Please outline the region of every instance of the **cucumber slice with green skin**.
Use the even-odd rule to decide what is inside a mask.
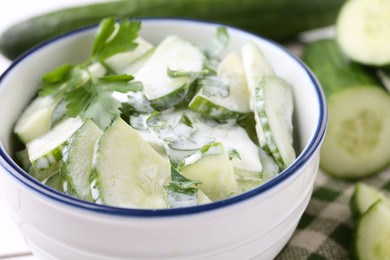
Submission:
[[[234,173],[238,184],[240,189],[240,193],[242,193],[252,189],[259,186],[265,182],[265,181],[262,177],[262,173],[260,172],[253,172],[234,167]]]
[[[203,191],[198,190],[198,204],[201,205],[205,204],[212,203],[212,201],[207,195],[202,192]]]
[[[390,210],[390,199],[383,193],[379,190],[373,187],[368,185],[361,182],[355,183],[355,188],[350,203],[352,212],[355,217],[358,217],[365,213],[376,201],[381,200]]]
[[[378,173],[382,169],[390,163],[390,95],[383,90],[379,88],[363,86],[359,88],[345,90],[332,97],[328,102],[329,106],[329,118],[327,134],[321,149],[321,167],[328,173],[337,177],[349,179],[357,179]]]
[[[170,163],[160,155],[130,126],[119,117],[113,123],[104,133],[100,138],[96,146],[93,161],[93,168],[90,177],[90,187],[94,201],[98,203],[121,207],[136,208],[167,208],[163,189],[164,185],[170,182]]]
[[[151,56],[135,75],[135,80],[143,82],[143,91],[147,99],[151,102],[152,106],[159,110],[163,110],[169,107],[176,105],[184,100],[189,89],[189,84],[190,78],[187,76],[171,78],[168,74],[168,69],[177,71],[194,72],[201,72],[205,59],[204,55],[198,47],[187,41],[175,36],[167,36],[156,48]]]
[[[221,143],[214,143],[206,146],[196,153],[186,158],[179,166],[180,172],[187,178],[201,181],[202,183],[198,185],[199,190],[205,193],[212,201],[216,201],[228,198],[239,193],[239,187],[235,177],[233,167],[229,159],[229,156],[224,147]]]
[[[81,126],[83,122],[80,118],[69,118],[65,119],[44,135],[29,142],[26,146],[28,152],[29,158],[34,168],[38,172],[47,168],[51,165],[61,160],[62,158],[62,151],[69,139],[76,130]]]
[[[39,171],[31,165],[31,166],[28,171],[29,174],[33,177],[39,181],[43,182],[59,172],[60,162],[61,161],[59,161],[52,164],[47,168],[43,170],[39,170]]]
[[[60,192],[64,192],[62,184],[62,179],[59,172],[57,171],[55,174],[48,178],[44,181],[42,182],[46,185]]]
[[[24,144],[25,144],[49,131],[51,126],[51,119],[52,113],[58,102],[58,100],[52,96],[48,96],[44,97],[37,97],[24,111],[21,116],[16,123],[14,130],[15,133]]]
[[[144,55],[152,50],[154,46],[152,44],[141,37],[137,37],[134,42],[138,45],[134,50],[114,55],[106,59],[104,62],[107,65],[112,69],[115,74],[126,74],[133,75],[127,71],[131,68],[133,64],[143,57]]]
[[[68,142],[62,153],[63,157],[60,169],[61,177],[63,181],[63,191],[67,194],[88,201],[92,201],[92,197],[89,185],[89,175],[91,171],[95,144],[103,133],[103,131],[90,120],[87,120],[72,136]]]
[[[353,249],[353,253],[356,259],[369,260],[382,260],[390,259],[390,210],[382,201],[378,201],[366,211],[358,222],[354,234]]]
[[[389,22],[390,6],[390,2],[381,0],[351,0],[344,3],[337,18],[336,27],[336,39],[338,44],[342,50],[349,58],[362,64],[378,66],[382,66],[390,64],[390,50],[389,46],[390,38]]]
[[[249,42],[243,46],[241,50],[241,53],[249,91],[251,97],[250,100],[250,105],[253,111],[256,111],[256,97],[256,89],[260,81],[265,77],[274,75],[274,71],[259,47],[252,42]],[[255,112],[256,130],[260,146],[267,151],[268,149],[264,131],[261,124],[260,119],[257,113]]]
[[[255,106],[255,110],[260,122],[268,149],[281,169],[287,168],[296,158],[295,151],[293,145],[293,136],[292,138],[293,129],[292,118],[294,109],[292,87],[286,81],[281,78],[274,76],[263,77],[256,89],[255,97],[256,101]]]
[[[333,176],[346,179],[357,179],[376,174],[390,163],[390,95],[381,85],[374,71],[369,70],[363,66],[352,62],[342,54],[335,41],[331,40],[321,40],[307,45],[302,58],[316,75],[321,84],[327,99],[328,111],[329,116],[327,132],[320,153],[320,166],[324,171]]]
[[[236,52],[230,52],[219,64],[217,71],[217,77],[221,83],[227,86],[228,93],[224,96],[219,94],[218,91],[212,91],[217,93],[213,95],[207,94],[207,88],[216,88],[220,87],[219,84],[214,85],[204,85],[189,104],[189,108],[205,116],[221,120],[240,116],[240,115],[250,112],[249,102],[250,96],[248,91],[246,79],[241,57]]]
[[[29,159],[27,148],[22,150],[15,153],[16,158],[19,164],[20,165],[21,165],[24,170],[27,171],[32,167],[31,161]]]

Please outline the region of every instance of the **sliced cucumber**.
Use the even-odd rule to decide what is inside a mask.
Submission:
[[[134,42],[138,45],[134,50],[114,55],[106,59],[105,62],[116,74],[127,74],[131,75],[135,72],[131,69],[134,65],[138,61],[153,49],[153,44],[152,44],[141,37],[137,37]]]
[[[343,52],[352,60],[368,65],[382,66],[390,64],[390,50],[389,46],[390,38],[389,20],[390,8],[390,2],[385,0],[351,0],[345,2],[339,13],[336,24],[336,40]]]
[[[62,179],[59,172],[57,171],[56,173],[45,180],[42,182],[46,185],[60,192],[64,192],[62,183]]]
[[[89,177],[91,170],[95,144],[103,133],[103,131],[90,120],[87,120],[72,136],[65,147],[62,153],[63,155],[62,163],[60,169],[61,177],[63,181],[63,191],[69,195],[88,201],[92,201],[92,197],[89,185]]]
[[[29,168],[28,173],[33,177],[39,181],[43,182],[53,176],[59,172],[60,162],[59,160],[58,162],[52,163],[49,167],[42,170],[38,170],[32,166]]]
[[[255,110],[260,122],[268,149],[281,169],[284,169],[294,161],[296,157],[293,145],[293,129],[292,118],[294,109],[292,88],[284,79],[274,76],[263,77],[256,89],[255,97],[256,101],[255,106]]]
[[[169,161],[160,156],[135,130],[120,118],[117,118],[113,123],[100,138],[96,147],[93,160],[93,169],[90,178],[90,185],[93,199],[98,203],[121,207],[138,208],[167,208],[163,188],[170,180],[170,166]]]
[[[327,172],[337,177],[352,179],[356,179],[377,173],[390,163],[390,95],[380,88],[362,86],[361,88],[351,88],[339,93],[333,97],[328,102],[329,118],[327,134],[321,149],[321,167]]]
[[[205,194],[200,190],[198,190],[198,204],[201,205],[205,204],[212,203],[211,199]]]
[[[177,71],[194,72],[201,72],[205,58],[200,49],[187,41],[175,36],[167,36],[156,48],[151,56],[135,75],[135,79],[142,82],[144,88],[143,90],[146,97],[156,109],[161,110],[174,106],[184,100],[188,91],[189,83],[189,77],[185,76],[172,78],[168,76],[168,69]]]
[[[316,75],[320,82],[326,96],[329,116],[327,132],[320,153],[320,167],[327,173],[336,177],[348,179],[357,179],[378,173],[390,163],[390,95],[381,85],[376,76],[375,72],[362,65],[352,62],[342,53],[334,40],[320,40],[307,45],[304,51],[303,58],[305,62]]]
[[[245,74],[241,58],[237,53],[231,52],[220,63],[217,70],[217,77],[221,84],[212,84],[215,82],[204,80],[202,86],[202,87],[189,104],[189,108],[211,118],[222,120],[233,117],[236,117],[244,113],[250,113],[249,96]],[[219,91],[208,91],[207,88],[220,88],[222,84],[226,86],[226,95],[221,95]]]
[[[364,214],[359,221],[355,230],[353,246],[354,252],[357,259],[372,260],[385,260],[390,259],[390,210],[383,202],[379,201],[372,206]]]
[[[239,187],[235,177],[233,167],[229,159],[229,156],[225,149],[221,143],[216,143],[206,146],[196,153],[186,158],[180,166],[180,172],[187,178],[201,181],[202,183],[198,185],[199,189],[207,195],[212,201],[216,201],[228,198],[239,193]]]
[[[376,201],[381,200],[390,210],[390,199],[384,193],[377,189],[361,182],[355,183],[355,189],[350,201],[351,209],[355,217],[358,217],[365,213]]]
[[[51,119],[52,113],[58,102],[58,100],[52,96],[48,96],[44,97],[37,97],[24,111],[16,123],[14,130],[15,133],[19,138],[25,144],[38,137],[48,132],[51,126]]]
[[[252,42],[249,42],[243,46],[241,51],[248,87],[249,92],[251,97],[250,100],[250,105],[253,111],[255,111],[255,107],[256,101],[255,97],[256,95],[256,89],[260,81],[266,76],[270,76],[274,75],[274,71],[264,55],[258,46]],[[254,112],[255,116],[256,126],[256,130],[259,141],[260,146],[264,149],[268,149],[264,131],[261,124],[258,114]]]
[[[27,149],[24,149],[15,153],[16,158],[20,166],[26,171],[28,171],[32,165],[30,159],[29,161],[29,157]]]
[[[260,172],[254,172],[243,170],[239,168],[234,168],[234,173],[238,184],[240,188],[240,193],[242,193],[252,189],[259,186],[265,182],[265,181],[262,177],[262,173]]]
[[[39,171],[43,170],[62,159],[62,150],[71,136],[82,124],[81,118],[68,118],[57,124],[53,129],[52,129],[41,137],[37,138],[26,144],[27,149],[29,157],[29,159],[36,170]]]

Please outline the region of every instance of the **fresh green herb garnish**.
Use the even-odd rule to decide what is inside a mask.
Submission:
[[[190,180],[183,176],[182,174],[172,167],[171,170],[171,177],[172,181],[168,184],[164,186],[164,190],[168,204],[170,208],[177,208],[198,205],[198,190],[195,186],[202,183],[197,180]]]
[[[136,21],[130,21],[125,19],[117,23],[114,18],[109,18],[102,21],[99,27],[97,35],[95,39],[92,56],[96,61],[103,61],[107,58],[115,54],[124,52],[129,51],[134,49],[138,46],[134,41],[138,36],[138,32],[141,26],[140,22]]]
[[[134,41],[138,36],[138,32],[140,28],[140,23],[136,21],[123,20],[117,23],[114,18],[108,18],[101,21],[95,41],[91,57],[81,64],[75,65],[63,65],[53,71],[46,74],[42,79],[43,83],[40,90],[39,95],[43,96],[52,95],[63,95],[66,105],[66,115],[70,117],[75,117],[79,116],[84,120],[89,118],[95,122],[101,129],[105,129],[114,119],[120,115],[120,102],[111,96],[112,92],[119,92],[126,93],[130,91],[137,91],[142,90],[142,83],[133,81],[134,77],[127,75],[108,75],[100,77],[92,74],[88,69],[91,64],[100,63],[104,64],[104,60],[113,55],[134,49],[138,46]]]
[[[219,57],[225,49],[229,42],[229,35],[226,27],[219,27],[217,30],[216,35],[212,38],[210,42],[209,42],[204,46],[203,51],[209,59]]]

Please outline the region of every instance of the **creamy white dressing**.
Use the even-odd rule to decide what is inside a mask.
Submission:
[[[234,167],[249,171],[262,172],[262,165],[260,159],[259,149],[252,141],[244,129],[232,120],[226,123],[219,124],[214,121],[207,120],[203,120],[194,112],[190,110],[177,109],[177,110],[170,109],[162,113],[159,118],[161,123],[157,128],[150,127],[149,132],[155,133],[156,137],[166,143],[165,149],[167,150],[168,156],[174,158],[174,161],[187,160],[196,160],[203,154],[197,155],[199,149],[206,145],[215,142],[221,142],[227,151],[237,150],[241,158],[235,158],[231,161]],[[192,121],[192,128],[179,121],[184,113]],[[194,157],[187,158],[190,155]],[[142,135],[148,137],[143,133]]]

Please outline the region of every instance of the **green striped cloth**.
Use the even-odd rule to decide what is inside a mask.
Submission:
[[[306,210],[302,217],[296,230],[289,242],[276,259],[277,260],[305,259],[314,260],[320,260],[329,259],[334,260],[339,259],[346,260],[350,259],[349,250],[351,243],[355,222],[352,218],[349,203],[354,187],[354,182],[338,180],[319,172],[316,181],[312,197]],[[390,168],[377,175],[360,181],[378,188],[385,192],[390,196]]]

